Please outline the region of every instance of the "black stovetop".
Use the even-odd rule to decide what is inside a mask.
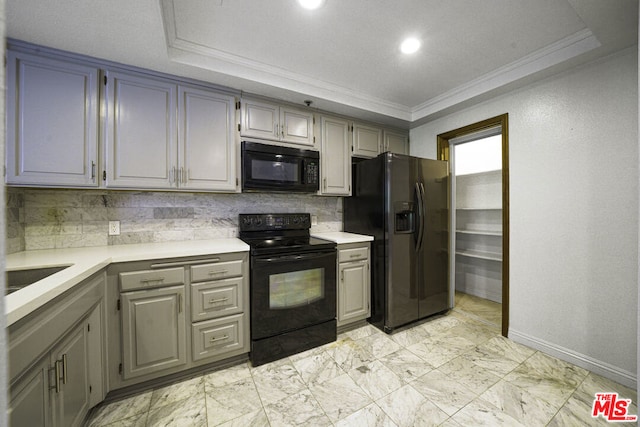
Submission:
[[[310,213],[299,213],[291,214],[239,214],[240,229],[239,238],[250,245],[252,255],[266,254],[301,253],[320,250],[335,249],[336,243],[312,237],[309,233],[310,225]]]

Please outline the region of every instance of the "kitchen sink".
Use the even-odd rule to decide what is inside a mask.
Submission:
[[[10,271],[6,271],[6,284],[5,295],[12,293],[32,284],[49,276],[70,267],[66,265],[64,266],[58,266],[42,268],[31,269]]]

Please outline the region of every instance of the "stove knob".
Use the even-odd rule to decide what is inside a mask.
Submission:
[[[260,218],[256,218],[254,222],[255,224],[255,225],[259,226],[262,225],[262,219]]]
[[[293,217],[293,222],[294,224],[298,224],[300,222],[300,218],[298,217]]]

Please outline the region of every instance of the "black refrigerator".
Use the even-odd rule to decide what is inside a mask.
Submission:
[[[450,307],[449,276],[449,259],[448,162],[426,159],[386,152],[373,159],[354,162],[353,173],[352,196],[344,199],[343,219],[345,231],[373,236],[372,249],[372,265],[371,314],[370,323],[388,333],[399,327],[435,314],[447,311]]]

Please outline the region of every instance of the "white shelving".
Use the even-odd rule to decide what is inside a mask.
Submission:
[[[501,303],[502,285],[502,222],[501,193],[501,170],[456,177],[456,289],[460,291]]]

